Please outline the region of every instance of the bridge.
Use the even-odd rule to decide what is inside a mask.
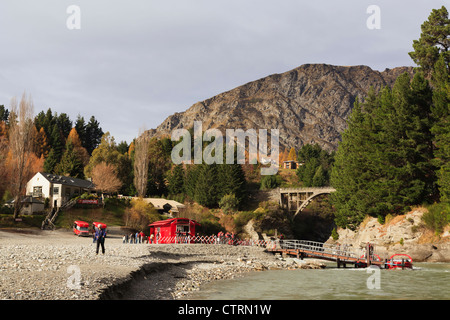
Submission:
[[[342,266],[346,268],[346,264],[352,264],[356,266],[364,267],[372,265],[376,265],[381,267],[385,264],[375,253],[374,255],[373,245],[368,243],[364,249],[356,249],[343,245],[335,245],[324,243],[305,240],[280,240],[279,245],[266,249],[270,252],[275,253],[279,253],[283,255],[287,255],[294,256],[301,259],[306,258],[315,258],[324,260],[337,262],[338,268]]]
[[[315,187],[310,188],[279,188],[279,203],[282,208],[288,209],[289,212],[295,212],[294,217],[303,210],[304,210],[309,203],[317,196],[325,194],[329,194],[336,191],[333,187]]]

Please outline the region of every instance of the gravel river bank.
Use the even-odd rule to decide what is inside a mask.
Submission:
[[[264,252],[264,248],[239,246],[191,244],[163,245],[133,244],[123,244],[121,235],[111,233],[105,241],[106,251],[105,255],[95,253],[95,245],[90,238],[77,237],[68,231],[12,230],[0,230],[0,299],[25,300],[58,300],[141,299],[160,300],[183,299],[199,289],[202,284],[215,280],[232,279],[247,272],[273,269],[320,268],[325,265],[313,260],[301,262],[291,259],[280,259],[272,254]]]

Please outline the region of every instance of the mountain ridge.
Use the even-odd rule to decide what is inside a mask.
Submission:
[[[287,148],[293,147],[298,149],[305,144],[312,143],[317,143],[323,148],[330,151],[335,150],[341,138],[341,134],[347,127],[346,121],[350,113],[356,97],[363,100],[372,85],[377,92],[386,85],[392,87],[399,74],[406,72],[413,75],[413,67],[398,67],[380,72],[364,65],[350,66],[338,66],[326,64],[306,64],[280,74],[274,74],[252,81],[199,102],[195,103],[185,111],[175,113],[166,118],[157,128],[148,130],[147,134],[151,137],[170,136],[172,131],[176,129],[190,129],[195,121],[202,121],[203,129],[218,128],[225,134],[225,129],[279,129],[281,146]]]

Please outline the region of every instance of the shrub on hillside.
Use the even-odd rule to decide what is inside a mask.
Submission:
[[[224,212],[224,213],[228,214],[232,213],[237,210],[239,205],[239,201],[238,200],[234,194],[227,194],[223,196],[219,202],[219,206]]]
[[[438,235],[443,232],[444,227],[450,222],[450,205],[446,203],[437,203],[439,204],[434,204],[428,208],[428,212],[423,213],[422,219],[427,227],[433,231]]]
[[[146,202],[141,199],[131,200],[131,207],[125,210],[124,219],[125,225],[132,228],[137,229],[143,230],[143,229],[147,228],[148,224],[156,221],[161,220],[161,216],[152,204]]]

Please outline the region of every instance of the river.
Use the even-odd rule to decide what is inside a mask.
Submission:
[[[330,264],[324,269],[271,270],[262,272],[252,272],[242,277],[230,280],[223,280],[211,282],[202,286],[201,290],[193,294],[190,298],[202,300],[303,300],[342,300],[381,300],[404,299],[437,300],[450,299],[450,263],[414,263],[414,270],[388,270],[372,268],[367,269],[337,268],[335,264]]]

